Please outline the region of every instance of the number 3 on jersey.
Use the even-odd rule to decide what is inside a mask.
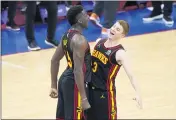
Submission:
[[[93,62],[93,64],[92,71],[95,72],[97,71],[98,66],[97,62]]]

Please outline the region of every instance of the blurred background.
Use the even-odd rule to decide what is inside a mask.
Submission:
[[[56,1],[53,3],[45,3],[48,1],[40,2],[34,1],[32,8],[31,3],[22,1],[1,1],[1,48],[2,46],[1,53],[3,55],[12,54],[21,52],[25,52],[31,50],[38,50],[37,47],[43,49],[49,48],[53,47],[44,43],[47,38],[47,26],[50,25],[50,35],[52,40],[59,42],[62,35],[70,26],[67,22],[66,14],[70,7],[74,5],[82,5],[87,12],[90,16],[90,20],[88,30],[85,30],[84,34],[90,42],[95,40],[100,37],[107,37],[108,30],[112,25],[115,21],[120,19],[125,20],[130,24],[130,31],[128,36],[143,34],[167,30],[174,29],[176,28],[176,23],[173,22],[176,21],[176,2],[166,2],[159,1],[155,2],[149,1],[106,1],[71,1]],[[53,14],[57,14],[57,22],[55,23],[50,20],[50,23],[46,23],[55,15]],[[54,3],[57,8],[50,8],[51,4],[53,6]],[[48,19],[48,13],[53,15]],[[29,41],[35,41],[34,45]],[[28,6],[30,10],[26,11]],[[56,26],[56,28],[52,28],[52,26]],[[34,28],[30,27],[34,25]],[[33,33],[30,32],[33,31]]]

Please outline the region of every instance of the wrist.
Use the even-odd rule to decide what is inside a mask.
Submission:
[[[52,83],[51,86],[51,88],[57,88],[57,84],[56,83]]]
[[[82,97],[82,101],[88,100],[87,99],[87,97],[83,98]]]

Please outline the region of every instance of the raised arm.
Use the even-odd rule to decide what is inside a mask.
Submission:
[[[116,61],[123,66],[124,69],[128,77],[129,78],[132,85],[135,90],[137,95],[136,98],[137,101],[141,108],[142,108],[142,102],[139,90],[136,79],[135,78],[131,69],[130,62],[129,63],[129,58],[127,58],[127,56],[124,50],[120,50],[116,52]]]
[[[51,76],[51,88],[50,95],[52,98],[56,98],[57,96],[57,76],[59,71],[60,61],[63,57],[64,56],[64,52],[61,44],[59,44],[57,48],[58,49],[56,49],[51,61],[51,66],[50,70]]]
[[[73,53],[74,69],[74,78],[76,83],[82,99],[82,105],[83,109],[88,109],[90,106],[88,102],[85,90],[84,77],[83,68],[84,60],[85,52],[88,47],[88,46],[87,42],[83,36],[79,35],[75,34],[77,35],[74,35],[73,40],[73,48],[72,46]]]

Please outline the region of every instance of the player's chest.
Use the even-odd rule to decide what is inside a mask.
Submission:
[[[96,61],[102,64],[107,65],[110,63],[111,56],[112,50],[104,49],[103,50],[100,46],[100,48],[97,48],[93,50],[92,55],[92,61]]]

